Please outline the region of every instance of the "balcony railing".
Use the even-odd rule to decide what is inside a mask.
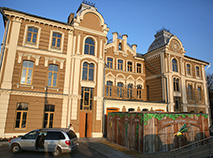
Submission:
[[[111,86],[105,86],[105,98],[109,99],[113,99],[128,100],[142,100],[140,101],[144,100],[142,99],[144,94],[143,93],[142,89],[132,88],[119,87]]]

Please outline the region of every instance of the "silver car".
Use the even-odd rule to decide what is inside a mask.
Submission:
[[[21,137],[17,138],[15,138],[9,141],[9,147],[13,153],[18,153],[22,151],[23,150],[33,151],[37,151],[52,152],[54,156],[58,156],[62,154],[60,153],[68,153],[76,149],[77,149],[78,144],[78,140],[76,134],[71,130],[63,128],[46,128],[42,129],[34,130]]]

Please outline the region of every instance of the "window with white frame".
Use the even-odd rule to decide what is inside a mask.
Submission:
[[[95,43],[93,39],[91,38],[87,38],[85,41],[85,43],[84,54],[93,55],[96,53],[94,52],[95,50]]]
[[[186,71],[187,75],[191,75],[191,68],[190,64],[187,64],[186,67]]]
[[[23,61],[22,72],[21,78],[21,82],[19,83],[24,84],[31,85],[32,81],[33,71],[34,62],[30,61]]]
[[[113,66],[113,59],[109,57],[107,59],[107,68],[111,68],[112,70]]]
[[[118,63],[118,70],[123,70],[123,60],[120,60],[119,58]]]
[[[196,72],[195,72],[197,77],[200,77],[200,70],[199,66],[196,66],[195,70],[196,68]]]
[[[172,69],[174,72],[178,72],[177,60],[175,59],[173,59],[172,62]]]

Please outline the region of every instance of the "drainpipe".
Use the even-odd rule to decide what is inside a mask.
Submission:
[[[166,90],[167,100],[167,113],[169,108],[169,104],[168,91],[168,80],[166,76],[162,73],[155,67],[144,58],[146,62],[150,65],[157,71],[162,75],[160,76],[163,76],[165,78],[166,82],[166,86],[167,92]]]
[[[104,66],[103,79],[103,107],[102,114],[103,112],[102,117],[103,115],[102,122],[102,129],[103,137],[106,137],[105,126],[105,69],[107,64],[104,62]]]
[[[207,96],[206,97],[208,98],[208,102],[209,108],[208,106],[208,111],[209,119],[208,117],[209,121],[208,120],[209,124],[207,125],[211,126],[213,122],[211,120],[211,115],[212,115],[210,106],[209,93],[207,86],[207,82],[206,81],[206,86]],[[206,72],[210,67],[211,65],[210,62],[205,70]],[[205,76],[206,78],[206,75]]]
[[[1,68],[4,54],[5,47],[7,38],[8,30],[9,26],[9,20],[5,14],[4,13],[3,9],[0,7],[0,11],[4,19],[5,17],[6,21],[8,21],[7,23],[5,36],[4,37],[2,50],[0,62],[0,70],[1,72]]]

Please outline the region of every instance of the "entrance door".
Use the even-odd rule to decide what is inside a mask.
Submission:
[[[92,136],[91,132],[92,134],[92,112],[80,112],[80,120],[79,131],[80,137],[90,137]]]

